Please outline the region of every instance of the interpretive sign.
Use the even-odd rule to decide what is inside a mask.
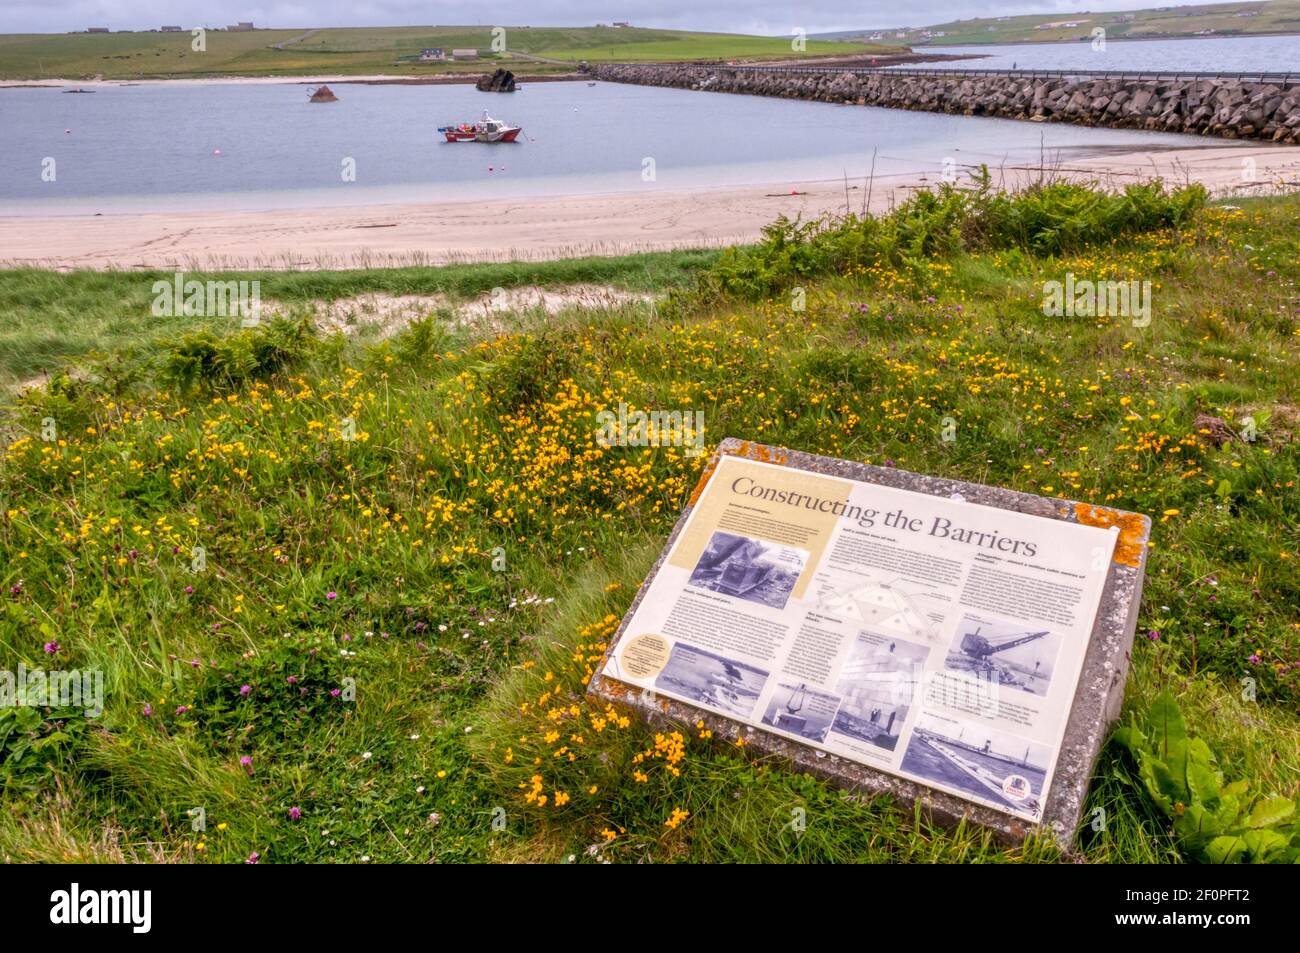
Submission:
[[[666,548],[612,641],[590,691],[678,720],[705,718],[763,751],[779,750],[820,774],[873,791],[924,800],[943,818],[967,817],[1015,837],[1044,824],[1067,844],[1079,823],[1090,772],[1120,702],[1140,596],[1149,520],[1141,515],[728,440],[716,452]]]

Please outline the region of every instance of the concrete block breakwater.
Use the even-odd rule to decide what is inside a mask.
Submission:
[[[714,91],[1036,121],[1051,121],[1291,143],[1300,143],[1300,77],[1275,80],[1239,78],[1141,78],[1130,76],[1030,76],[1000,73],[926,76],[920,70],[907,73],[834,71],[802,72],[675,64],[655,65],[612,64],[591,66],[591,72],[601,80]]]

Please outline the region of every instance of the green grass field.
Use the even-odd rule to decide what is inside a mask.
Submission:
[[[3,272],[0,282],[0,389],[12,389],[21,382],[57,372],[63,362],[86,354],[146,344],[159,334],[159,320],[151,316],[152,283],[158,276],[145,280],[132,274],[97,272],[61,273],[33,269]],[[717,259],[718,251],[651,253],[628,258],[595,257],[546,262],[523,262],[426,268],[417,267],[348,271],[297,272],[275,271],[240,273],[243,279],[261,281],[261,295],[290,309],[305,307],[316,301],[345,299],[368,294],[427,296],[443,294],[461,302],[499,287],[509,289],[533,285],[603,284],[631,291],[655,291],[680,284]],[[222,318],[191,318],[191,329],[219,330],[229,324]]]
[[[1300,31],[1300,0],[1253,0],[1249,2],[1188,5],[1118,11],[1093,12],[1063,11],[1057,13],[970,19],[936,24],[903,31],[904,37],[897,37],[897,30],[883,31],[888,42],[933,46],[1087,40],[1094,28],[1105,28],[1109,39],[1132,39],[1191,36],[1210,30],[1219,35],[1242,35],[1276,33],[1294,33]],[[835,33],[838,38],[861,40],[877,31]],[[944,32],[944,37],[923,37],[922,29],[932,32]]]
[[[586,701],[582,687],[697,481],[703,463],[672,448],[603,448],[594,441],[596,411],[612,406],[704,409],[710,442],[728,436],[1152,514],[1155,528],[1124,713],[1141,725],[1167,690],[1216,764],[1197,777],[1197,796],[1163,806],[1124,747],[1107,746],[1087,804],[1108,822],[1080,830],[1076,849],[1087,862],[1182,862],[1206,856],[1182,817],[1254,804],[1241,849],[1275,860],[1300,851],[1300,572],[1300,332],[1299,197],[1246,202],[1243,209],[1201,208],[1195,191],[1171,197],[1142,189],[1120,199],[1052,189],[970,211],[955,193],[916,200],[884,222],[777,231],[757,248],[530,265],[262,276],[265,295],[309,305],[369,290],[465,296],[497,285],[594,281],[662,292],[660,302],[465,323],[440,310],[391,337],[313,333],[309,320],[248,330],[147,314],[154,274],[0,272],[0,367],[10,382],[62,358],[71,370],[11,401],[0,426],[0,666],[102,670],[107,701],[101,718],[64,708],[0,707],[0,860],[233,862],[696,861],[1054,862],[1063,858],[1045,839],[999,847],[977,828],[940,829],[911,803],[856,799],[689,724],[651,730],[624,711]],[[1153,321],[1044,315],[1042,285],[1065,274],[1153,282]],[[1233,437],[1248,415],[1258,424],[1256,440]],[[956,442],[941,439],[945,416],[957,420]],[[806,309],[791,308],[793,286],[806,289]],[[794,808],[806,811],[806,831],[790,828]]]
[[[794,56],[788,39],[740,35],[607,27],[561,28],[505,27],[505,52],[494,52],[492,26],[466,27],[325,28],[279,50],[272,47],[303,36],[307,29],[207,33],[205,52],[194,52],[190,33],[151,33],[0,35],[0,79],[76,78],[137,79],[336,74],[434,75],[445,72],[483,69],[484,63],[419,63],[421,48],[476,48],[489,66],[505,65],[542,73],[558,67],[510,55],[515,52],[568,62],[766,59]],[[809,56],[884,51],[881,45],[810,41],[804,54]]]

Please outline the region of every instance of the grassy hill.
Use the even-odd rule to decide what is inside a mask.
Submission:
[[[506,53],[493,53],[491,26],[266,30],[247,32],[208,32],[206,53],[192,51],[190,33],[41,34],[0,36],[0,79],[32,79],[48,77],[127,79],[220,76],[254,76],[332,74],[374,74],[419,75],[477,68],[472,63],[418,63],[421,48],[475,48],[493,65],[521,64],[533,72],[548,66],[510,55],[515,52],[571,63],[581,61],[657,61],[779,58],[792,56],[789,39],[728,34],[604,27],[566,28],[506,27]],[[845,53],[843,44],[829,41],[809,41],[807,55]],[[881,45],[854,43],[853,50],[881,52]]]
[[[939,829],[912,803],[854,798],[688,723],[652,729],[620,709],[586,700],[582,688],[705,464],[670,448],[602,447],[594,437],[601,408],[704,409],[710,444],[725,435],[1154,515],[1155,526],[1124,714],[1144,722],[1169,690],[1226,781],[1249,781],[1229,795],[1207,768],[1167,814],[1123,746],[1109,745],[1091,788],[1079,851],[1092,863],[1204,860],[1204,827],[1265,797],[1242,841],[1261,859],[1286,859],[1300,848],[1293,802],[1300,790],[1300,368],[1298,198],[1247,202],[1243,210],[1201,207],[1202,193],[1137,187],[1110,199],[1080,187],[1054,186],[1014,200],[924,194],[882,220],[774,228],[757,248],[532,264],[251,275],[291,319],[241,332],[233,319],[158,319],[149,313],[155,273],[7,271],[0,286],[0,369],[12,380],[66,358],[74,364],[0,418],[0,665],[104,671],[104,713],[34,706],[0,707],[0,861],[396,862],[527,861],[1044,862],[1063,858],[1043,840],[999,848],[976,828]],[[658,292],[660,302],[463,321],[453,305],[493,287],[595,281]],[[1044,315],[1043,284],[1065,276],[1153,282],[1152,320]],[[315,307],[364,293],[447,296],[447,305],[387,338],[361,320],[349,336],[313,330]],[[806,809],[807,829],[791,830],[792,808]],[[1248,414],[1258,426],[1252,440],[1236,436]],[[186,812],[203,806],[205,830]]]
[[[1191,36],[1213,31],[1213,35],[1229,35],[1300,32],[1300,0],[1261,0],[1250,2],[1186,5],[1125,11],[1061,13],[970,19],[905,29],[846,31],[822,36],[857,42],[879,34],[880,41],[932,46],[1064,41],[1087,39],[1095,27],[1105,28],[1109,39],[1132,39]]]

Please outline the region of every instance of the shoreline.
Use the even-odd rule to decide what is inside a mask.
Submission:
[[[41,88],[115,88],[145,85],[170,85],[193,86],[228,85],[317,85],[322,84],[415,85],[473,84],[486,75],[491,75],[486,72],[415,75],[381,74],[342,74],[305,76],[236,76],[82,80],[63,78],[0,81],[0,89]],[[572,81],[589,77],[575,71],[567,73],[515,74],[518,82]]]
[[[417,85],[473,84],[499,66],[510,68],[510,62],[484,61],[484,68],[470,72],[458,72],[396,74],[374,73],[343,74],[178,76],[158,77],[81,79],[62,77],[50,77],[0,80],[0,89],[73,87],[78,88],[114,87],[161,84],[198,85],[322,84]],[[874,55],[857,53],[792,60],[785,58],[757,61],[743,65],[860,66],[862,60],[876,59],[881,67],[927,62],[939,62],[986,58],[987,54],[956,54],[900,52]],[[518,83],[590,80],[592,76],[578,71],[575,61],[568,72],[530,73],[514,71]],[[538,61],[530,60],[534,68]]]
[[[751,242],[779,215],[810,217],[860,210],[869,185],[861,177],[715,188],[450,201],[234,211],[183,211],[11,216],[0,218],[0,268],[247,270],[340,269],[558,258],[721,246]],[[1300,190],[1300,147],[1212,143],[1201,147],[1093,154],[1037,166],[990,167],[995,186],[1015,191],[1046,175],[1055,179],[1095,180],[1110,188],[1159,176],[1173,185],[1199,181],[1218,197]],[[871,212],[885,212],[915,190],[941,184],[939,172],[919,169],[875,177],[869,187]],[[1254,161],[1254,183],[1243,179],[1247,159]]]

